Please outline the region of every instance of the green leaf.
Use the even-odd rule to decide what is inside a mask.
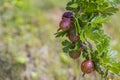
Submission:
[[[74,3],[70,5],[68,6],[72,8],[77,8],[78,6],[78,4],[76,3]]]
[[[55,33],[56,37],[62,37],[66,35],[67,31],[68,30],[62,30],[62,31]]]
[[[94,17],[91,21],[91,24],[96,25],[97,24],[101,24],[108,21],[106,17],[102,16],[98,16]]]
[[[111,59],[112,62],[114,59],[116,59],[117,55],[118,54],[116,50],[111,50],[108,55]]]
[[[68,40],[64,40],[62,43],[63,46],[66,46],[71,44]]]
[[[73,11],[74,12],[78,6],[79,5],[75,2],[73,1],[69,1],[71,2],[68,2],[66,9],[67,10]]]
[[[112,14],[117,12],[118,10],[118,8],[113,7],[109,7],[105,9],[101,12],[108,15],[112,15]]]
[[[116,61],[113,62],[106,67],[112,72],[120,76],[120,62],[114,62]]]
[[[74,49],[74,44],[70,43],[70,42],[66,40],[61,43],[64,45],[63,52],[67,53],[71,50],[69,49]],[[66,42],[68,43],[65,43]]]
[[[69,46],[63,48],[63,52],[68,53],[69,51]]]
[[[120,3],[120,0],[106,0],[113,6],[115,6]]]

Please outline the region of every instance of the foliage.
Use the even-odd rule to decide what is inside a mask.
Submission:
[[[110,48],[110,42],[111,38],[105,33],[102,27],[103,27],[103,23],[105,23],[109,21],[109,17],[118,11],[117,5],[120,1],[120,0],[70,0],[67,5],[66,10],[73,12],[74,14],[73,20],[74,24],[71,26],[73,26],[75,31],[78,36],[79,34],[80,40],[76,42],[74,48],[72,43],[67,39],[68,40],[63,40],[62,45],[64,46],[63,51],[66,53],[70,53],[71,51],[75,51],[80,49],[81,47],[81,43],[86,43],[87,45],[87,52],[85,49],[83,52],[83,54],[82,54],[85,59],[92,59],[94,62],[96,67],[95,70],[99,73],[105,78],[107,77],[108,72],[111,72],[120,76],[120,62],[114,59],[116,59],[116,53],[112,50]],[[56,37],[67,37],[67,31],[62,30],[56,33]],[[89,44],[89,43],[93,43],[91,44],[96,46],[91,50]]]

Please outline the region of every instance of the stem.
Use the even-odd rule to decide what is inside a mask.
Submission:
[[[85,73],[83,73],[82,77],[86,76],[85,75]]]
[[[87,48],[88,50],[88,56],[89,60],[91,60],[91,56],[90,51],[91,51],[89,46],[89,44]],[[86,36],[85,38],[85,33],[83,33],[84,38],[86,42],[88,42]]]
[[[75,25],[76,29],[76,33],[79,34],[81,30],[80,28],[80,24],[79,23],[78,18],[74,17],[75,19],[75,23],[76,21]]]
[[[88,53],[89,60],[91,60],[91,55],[92,54]]]

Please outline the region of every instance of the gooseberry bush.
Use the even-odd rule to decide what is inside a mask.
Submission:
[[[103,23],[105,23],[109,21],[109,17],[118,11],[117,5],[120,1],[118,0],[73,0],[69,1],[66,8],[66,12],[63,13],[60,24],[59,25],[59,29],[57,30],[56,37],[65,37],[65,40],[62,41],[63,49],[64,52],[69,54],[69,55],[72,59],[76,59],[80,57],[81,54],[83,58],[84,59],[86,60],[81,63],[81,71],[85,74],[91,73],[92,71],[96,71],[105,78],[107,77],[108,73],[112,73],[117,75],[120,76],[120,61],[119,63],[116,59],[115,51],[110,49],[110,41],[111,39],[109,35],[104,32],[103,27]]]

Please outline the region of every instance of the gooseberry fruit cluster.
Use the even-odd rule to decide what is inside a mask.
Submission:
[[[117,9],[116,6],[120,1],[118,0],[111,0],[113,1],[107,0],[72,0],[70,1],[69,1],[66,8],[67,12],[64,12],[62,16],[61,20],[59,24],[59,29],[57,30],[56,37],[66,37],[66,39],[62,41],[63,49],[63,51],[69,55],[72,59],[78,59],[82,54],[83,59],[85,59],[81,64],[81,69],[84,74],[87,74],[92,72],[93,71],[97,71],[100,75],[101,73],[102,77],[106,78],[108,74],[108,72],[111,72],[115,74],[120,75],[120,63],[114,59],[117,57],[111,55],[115,54],[115,53],[110,47],[110,39],[111,39],[109,35],[105,33],[102,27],[103,27],[103,23],[109,21],[109,17],[118,11],[118,7]]]
[[[61,20],[59,25],[60,29],[59,27],[58,31],[61,30],[67,30],[66,34],[68,35],[66,35],[73,46],[74,49],[76,42],[81,41],[80,38],[79,34],[76,34],[75,28],[74,25],[74,21],[73,17],[74,19],[74,14],[71,12],[64,12],[64,14],[62,16],[62,20]],[[80,45],[81,45],[79,49],[78,47],[78,50],[71,51],[69,52],[69,56],[73,59],[78,59],[83,51],[87,49],[87,46],[85,42],[81,42]],[[91,73],[94,69],[94,64],[92,60],[85,60],[81,65],[81,69],[83,73]],[[88,46],[91,48],[93,47]]]
[[[73,24],[74,21],[73,20],[74,14],[71,12],[66,12],[62,15],[62,19],[59,25],[60,25],[60,28],[59,27],[58,32],[61,28],[61,30],[67,30],[67,35],[68,39],[72,42],[73,46],[80,38],[79,35],[75,33],[74,24],[73,26],[74,22]],[[81,53],[82,49],[79,50],[73,51],[74,52],[69,52],[69,56],[74,59],[80,58],[79,57]]]

